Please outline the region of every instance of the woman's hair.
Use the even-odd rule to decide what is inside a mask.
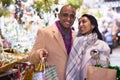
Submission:
[[[93,33],[97,33],[98,39],[103,40],[102,34],[100,32],[98,28],[98,24],[96,18],[93,16],[89,14],[84,14],[80,17],[86,17],[90,20],[91,24],[95,26],[92,32]]]

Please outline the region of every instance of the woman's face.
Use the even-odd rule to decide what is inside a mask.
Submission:
[[[81,34],[86,35],[86,34],[90,34],[94,28],[94,25],[92,25],[89,19],[85,16],[83,18],[82,16],[79,20],[78,28]]]

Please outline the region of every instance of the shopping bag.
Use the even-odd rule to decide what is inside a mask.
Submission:
[[[57,69],[56,71],[56,66],[54,65],[52,65],[45,68],[45,80],[60,80],[58,78]]]
[[[57,72],[56,67],[57,66],[53,65],[46,66],[43,62],[41,66],[42,70],[41,68],[40,71],[34,73],[32,77],[32,80],[59,80]],[[41,64],[41,63],[40,62],[40,64]]]
[[[43,71],[39,71],[41,72],[37,72],[33,74],[32,80],[45,80],[45,74],[44,76]]]
[[[117,78],[117,70],[113,69],[104,68],[92,66],[88,66],[87,71],[87,73],[86,80],[117,80],[116,76]]]
[[[38,72],[43,69],[43,65],[39,63],[38,65],[31,64],[27,66],[25,70],[27,71],[25,71],[24,80],[32,80],[33,76],[34,73],[37,72]],[[33,67],[35,68],[32,68]],[[35,78],[35,80],[36,80],[36,79]]]

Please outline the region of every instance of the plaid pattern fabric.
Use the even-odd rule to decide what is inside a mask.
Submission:
[[[56,68],[53,64],[52,66],[49,66],[44,69],[46,70],[42,70],[38,72],[34,73],[33,78],[32,80],[59,80],[58,77],[57,73]]]
[[[58,77],[56,69],[57,68],[53,65],[54,66],[48,66],[45,70],[45,76],[46,80],[59,80]]]
[[[97,35],[95,34],[89,34],[91,35],[76,37],[76,38],[72,47],[72,50],[71,50],[69,58],[67,63],[66,74],[66,80],[84,80],[84,78],[82,74],[83,74],[83,70],[82,72],[83,69],[81,69],[82,63],[83,65],[84,55],[86,51],[86,48],[90,45],[92,45],[97,39]]]
[[[33,74],[32,80],[45,80],[45,78],[42,71],[38,72],[37,72]]]

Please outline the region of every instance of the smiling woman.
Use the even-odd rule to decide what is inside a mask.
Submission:
[[[101,40],[103,40],[102,36],[98,28],[98,24],[97,19],[93,16],[88,14],[84,14],[84,16],[83,14],[79,20],[79,26],[78,26],[80,33],[84,35],[92,33],[97,33],[97,37]]]
[[[97,64],[98,60],[96,60],[98,57],[99,61],[99,65],[100,64],[105,67],[106,67],[110,64],[108,63],[109,59],[110,49],[108,45],[102,40],[102,36],[99,31],[98,28],[98,24],[96,18],[94,16],[87,14],[83,14],[79,20],[78,28],[79,28],[78,34],[74,41],[69,57],[67,64],[66,73],[66,80],[85,80],[86,78],[87,69],[89,65],[93,65],[93,66]],[[98,55],[99,53],[100,57]],[[94,53],[96,54],[91,54]]]

